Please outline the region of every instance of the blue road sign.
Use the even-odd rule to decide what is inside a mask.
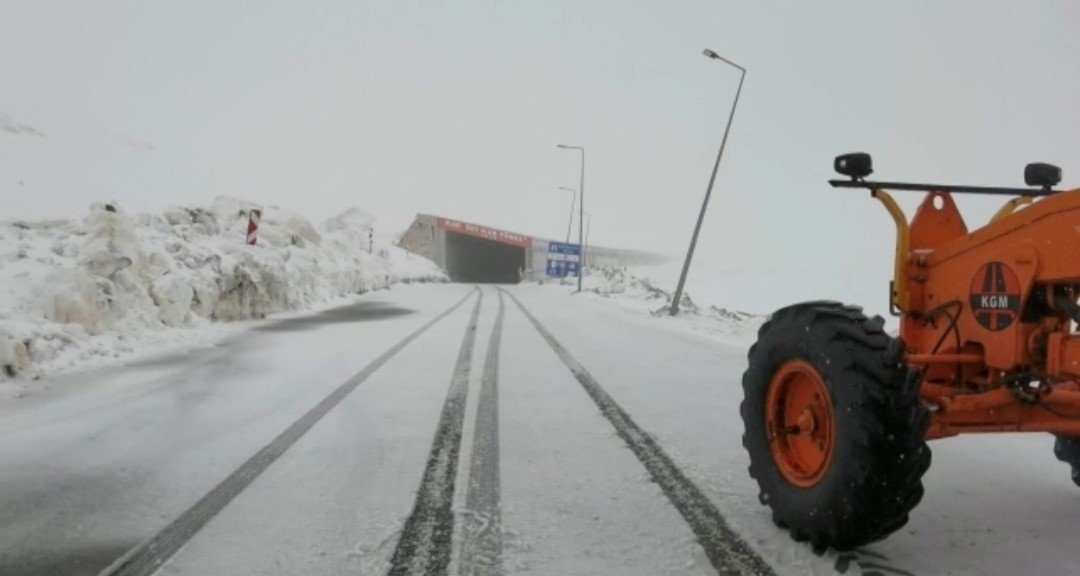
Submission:
[[[580,271],[580,246],[576,244],[557,242],[549,242],[548,247],[547,272],[547,276],[557,278],[563,278],[569,276],[577,276]]]

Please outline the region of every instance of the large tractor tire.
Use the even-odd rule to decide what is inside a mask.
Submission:
[[[1071,469],[1071,477],[1074,483],[1080,486],[1080,438],[1071,436],[1058,435],[1055,440],[1054,453],[1057,459],[1070,465]]]
[[[808,541],[817,549],[833,548],[846,550],[884,538],[904,525],[923,494],[922,477],[930,465],[931,454],[924,438],[930,423],[929,410],[918,401],[919,375],[902,364],[903,347],[900,341],[885,334],[881,317],[867,318],[859,308],[832,302],[812,302],[780,309],[763,325],[748,355],[749,366],[743,377],[744,399],[740,408],[745,428],[743,443],[750,456],[749,474],[760,484],[760,502],[771,507],[774,522],[799,541]]]

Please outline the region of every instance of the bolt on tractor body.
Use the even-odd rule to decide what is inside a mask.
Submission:
[[[818,548],[848,549],[883,538],[903,526],[924,493],[921,478],[931,463],[927,441],[968,433],[1033,432],[1056,434],[1055,456],[1073,467],[1073,479],[1080,485],[1080,335],[1073,332],[1080,319],[1080,190],[1054,191],[1062,172],[1052,164],[1028,164],[1024,179],[1031,188],[1001,188],[866,181],[873,168],[869,154],[857,153],[836,157],[835,169],[850,179],[829,181],[834,187],[865,189],[884,205],[895,224],[897,237],[893,277],[889,285],[889,311],[900,319],[899,338],[885,332],[882,317],[865,317],[861,308],[826,301],[797,304],[777,311],[758,333],[743,380],[744,445],[750,454],[750,474],[759,482],[761,503],[771,506],[775,523]],[[965,193],[1011,196],[985,226],[970,230],[952,196]],[[926,195],[910,222],[888,191],[925,191]]]

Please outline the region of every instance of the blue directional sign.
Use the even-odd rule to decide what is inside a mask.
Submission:
[[[569,276],[577,276],[580,272],[580,245],[576,244],[556,242],[549,242],[549,246],[547,264],[547,276],[557,278],[563,278]]]

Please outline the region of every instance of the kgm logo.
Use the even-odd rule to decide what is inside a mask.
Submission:
[[[973,278],[970,287],[969,301],[972,312],[978,323],[985,328],[992,331],[1004,330],[1013,324],[1018,318],[1020,306],[1020,285],[1016,275],[1006,264],[999,262],[990,262],[979,268]]]

